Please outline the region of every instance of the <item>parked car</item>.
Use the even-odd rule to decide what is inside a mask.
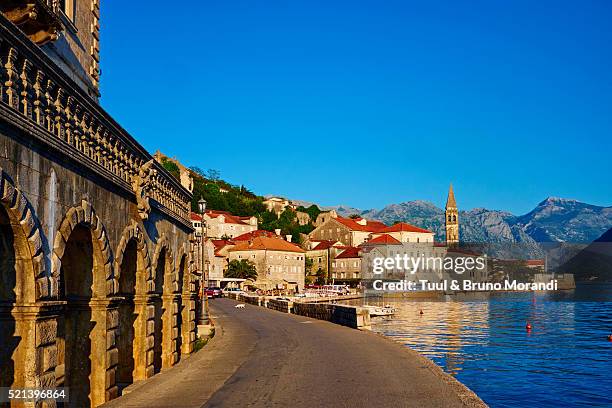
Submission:
[[[221,297],[222,293],[221,288],[217,287],[209,287],[204,289],[207,297],[210,298],[214,298]]]
[[[229,288],[227,287],[222,290],[223,294],[234,293],[244,293],[244,291],[239,288]]]

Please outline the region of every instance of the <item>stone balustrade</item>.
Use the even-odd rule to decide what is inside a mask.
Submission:
[[[191,194],[171,175],[130,135],[66,75],[20,30],[0,14],[0,113],[8,122],[24,131],[44,148],[64,155],[67,161],[86,168],[125,193],[135,196],[133,184],[148,162],[150,170],[144,190],[151,205],[190,229],[189,215]]]

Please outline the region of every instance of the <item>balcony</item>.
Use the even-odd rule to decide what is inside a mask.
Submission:
[[[59,0],[2,0],[0,3],[0,11],[9,21],[18,26],[35,44],[42,45],[58,38],[58,33],[62,28],[61,20],[58,13],[59,7]]]
[[[86,171],[100,177],[113,184],[117,192],[130,195],[137,204],[141,217],[146,218],[152,206],[188,229],[192,230],[189,218],[191,193],[169,173],[129,134],[96,103],[44,53],[2,15],[0,15],[0,119],[23,131],[32,141],[41,144],[48,150]]]

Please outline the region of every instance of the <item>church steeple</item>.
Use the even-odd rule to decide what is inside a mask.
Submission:
[[[455,198],[453,188],[451,183],[450,185],[446,204],[445,211],[446,242],[448,246],[453,246],[459,243],[459,233],[458,210]]]

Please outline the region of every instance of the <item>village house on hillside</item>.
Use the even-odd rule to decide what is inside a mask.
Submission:
[[[263,201],[263,203],[269,212],[273,212],[278,216],[283,212],[284,212],[287,207],[296,209],[294,208],[296,207],[292,205],[290,201],[284,198],[278,197],[270,197]]]
[[[204,225],[204,233],[205,237],[214,239],[231,238],[250,232],[257,230],[258,226],[258,222],[257,218],[253,216],[247,217],[236,216],[228,212],[222,211],[210,210],[205,212],[203,224],[201,215],[191,212],[191,218],[192,224],[197,233],[201,233]]]
[[[253,285],[263,290],[282,289],[297,291],[302,291],[305,283],[305,250],[279,237],[258,236],[252,239],[237,242],[235,246],[229,249],[229,261],[236,260],[247,260],[254,263],[257,271],[257,278]]]
[[[388,227],[382,222],[369,220],[359,217],[354,219],[338,216],[336,217],[331,217],[313,230],[309,235],[310,240],[330,240],[339,241],[346,245],[355,247],[365,242],[369,239],[371,234],[380,232]]]

